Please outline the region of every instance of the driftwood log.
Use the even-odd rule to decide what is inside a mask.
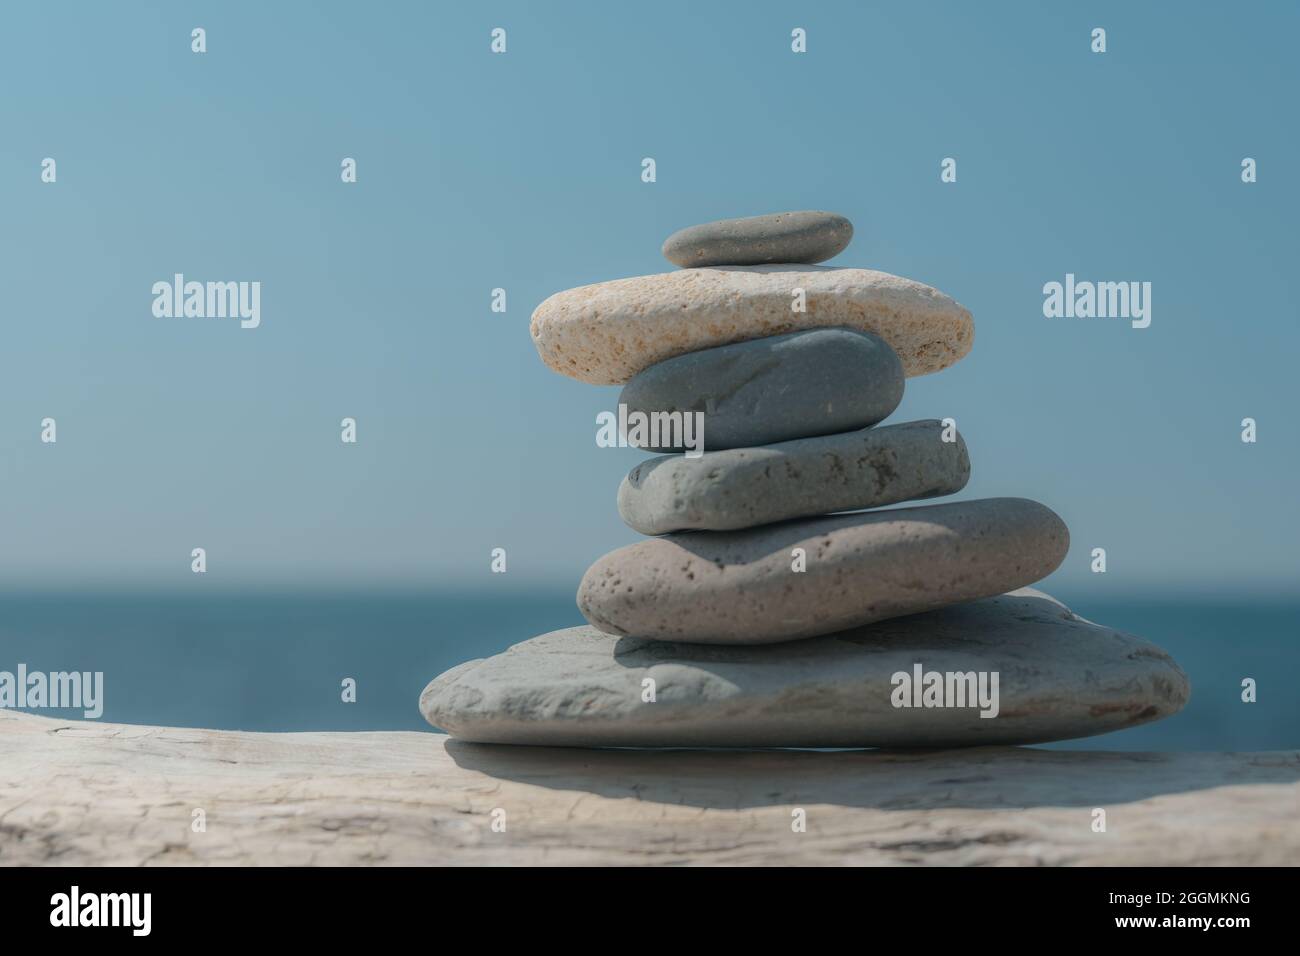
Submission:
[[[937,752],[595,751],[467,745],[433,733],[248,733],[66,721],[0,710],[0,864],[171,864],[1060,864],[1300,864],[1300,752],[1162,754],[990,748]],[[1094,830],[1097,809],[1105,810],[1105,832]]]

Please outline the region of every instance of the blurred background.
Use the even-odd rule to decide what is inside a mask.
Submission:
[[[538,360],[527,331],[532,308],[565,287],[669,269],[658,248],[674,229],[718,218],[814,207],[848,215],[857,237],[832,264],[882,269],[938,286],[974,313],[974,351],[946,372],[913,380],[893,421],[954,416],[971,450],[974,477],[960,498],[1015,495],[1040,499],[1066,519],[1074,542],[1065,565],[1041,585],[1086,617],[1159,642],[1192,676],[1192,704],[1167,722],[1063,746],[1150,749],[1264,749],[1300,747],[1297,374],[1295,123],[1297,7],[1272,3],[1160,5],[999,3],[661,3],[635,8],[603,3],[59,3],[8,8],[0,41],[0,268],[7,294],[0,353],[0,669],[105,671],[105,720],[264,730],[422,728],[417,693],[439,671],[581,619],[573,600],[579,577],[597,556],[638,538],[616,515],[615,487],[642,453],[595,446],[595,414],[615,407],[619,392],[558,377]],[[1042,286],[1069,273],[1088,280],[1152,282],[1152,326],[1137,331],[1122,319],[1044,319]],[[195,280],[262,282],[260,329],[221,319],[155,319],[151,286],[180,272]],[[1241,678],[1259,681],[1259,703],[1240,703]],[[493,27],[507,30],[507,54],[488,52]],[[357,419],[358,444],[339,441],[342,418]],[[340,702],[341,678],[358,680],[357,703]],[[1258,420],[1258,443],[1241,443],[1242,418]],[[1242,158],[1257,159],[1259,182],[1241,183]],[[938,180],[945,156],[958,160],[956,184]],[[507,549],[508,573],[490,573],[494,547]],[[39,441],[43,418],[57,419],[57,444]],[[807,54],[790,52],[792,28],[807,30]],[[1107,29],[1107,53],[1090,52],[1092,28]],[[192,548],[207,549],[207,573],[190,572]],[[1107,549],[1107,573],[1090,572],[1092,548]],[[340,182],[342,158],[356,159],[358,183]],[[206,29],[207,53],[191,53],[192,28]],[[640,181],[642,158],[656,159],[657,183]],[[494,287],[507,289],[507,312],[490,311]],[[40,182],[45,157],[57,160],[57,183]]]

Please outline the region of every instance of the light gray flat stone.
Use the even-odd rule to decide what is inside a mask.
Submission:
[[[853,236],[853,226],[847,218],[833,213],[818,211],[799,211],[723,220],[689,227],[672,234],[663,244],[662,251],[665,258],[676,265],[688,268],[717,265],[750,265],[779,262],[798,263],[817,263],[833,257],[846,248]]]
[[[625,385],[618,400],[631,412],[703,412],[703,438],[706,451],[747,447],[860,429],[880,422],[896,409],[903,396],[905,377],[900,359],[879,336],[846,328],[823,328],[769,337],[688,353],[648,367]],[[661,446],[647,449],[658,452],[683,451],[684,446]]]
[[[781,264],[761,266],[707,267],[604,282],[560,292],[546,299],[534,312],[529,329],[540,358],[558,373],[595,385],[622,384],[647,367],[673,357],[703,349],[805,329],[843,326],[877,334],[898,354],[908,377],[940,371],[967,355],[973,342],[973,323],[969,312],[952,298],[922,283],[872,270],[827,268],[813,265]],[[793,311],[795,289],[803,289],[807,310]]]
[[[698,459],[675,455],[653,458],[634,467],[618,488],[618,510],[626,524],[647,536],[687,530],[729,531],[793,519],[876,507],[955,493],[965,487],[971,471],[967,448],[958,433],[954,442],[943,442],[944,427],[938,419],[878,427],[757,447],[708,452]]]
[[[1003,593],[1036,582],[1058,568],[1068,549],[1068,529],[1048,507],[1023,498],[994,498],[927,506],[876,511],[777,524],[736,532],[690,532],[643,540],[605,555],[589,568],[578,587],[577,605],[589,622],[607,633],[673,641],[756,644],[824,634],[876,621]],[[801,556],[806,570],[796,571]]]
[[[430,723],[463,740],[486,743],[580,746],[686,747],[938,747],[1039,742],[1098,734],[1169,716],[1185,705],[1191,691],[1186,676],[1166,653],[1146,641],[1085,621],[1045,594],[1025,588],[1014,593],[812,639],[765,646],[715,647],[612,637],[590,627],[568,628],[528,640],[494,657],[461,664],[431,682],[421,696],[420,709]],[[998,674],[997,716],[980,717],[980,707],[895,707],[896,673],[913,674],[918,663],[925,672]],[[653,681],[654,702],[645,701],[646,681]]]

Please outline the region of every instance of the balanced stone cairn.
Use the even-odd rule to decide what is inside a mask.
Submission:
[[[971,315],[951,297],[917,282],[876,271],[816,266],[845,249],[854,231],[846,218],[823,212],[797,212],[709,223],[671,235],[662,252],[680,271],[590,285],[553,295],[534,312],[530,331],[543,362],[564,375],[595,384],[622,384],[620,420],[702,416],[703,449],[690,449],[687,429],[654,429],[644,447],[663,454],[635,466],[618,489],[618,510],[629,527],[652,537],[605,555],[588,570],[578,589],[577,605],[589,623],[527,640],[494,657],[463,663],[433,680],[421,695],[421,712],[436,727],[473,742],[577,746],[712,747],[914,747],[1031,743],[1106,732],[1175,714],[1190,696],[1188,678],[1165,652],[1143,640],[1088,622],[1029,585],[1053,572],[1067,555],[1069,532],[1055,512],[1029,499],[997,498],[882,510],[871,509],[959,492],[971,474],[967,448],[950,420],[881,425],[902,400],[905,378],[940,371],[968,354],[974,336]]]

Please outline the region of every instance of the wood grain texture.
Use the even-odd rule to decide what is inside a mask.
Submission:
[[[809,752],[595,751],[467,745],[434,733],[246,733],[65,721],[0,710],[0,864],[174,864],[811,864],[1148,865],[1300,863],[1300,752],[1155,754],[991,748],[938,752]],[[1107,833],[1090,829],[1095,806],[1107,810]],[[807,811],[807,832],[791,832],[794,808]],[[506,832],[492,832],[492,810],[505,810]],[[190,829],[195,807],[206,813],[206,833]]]

